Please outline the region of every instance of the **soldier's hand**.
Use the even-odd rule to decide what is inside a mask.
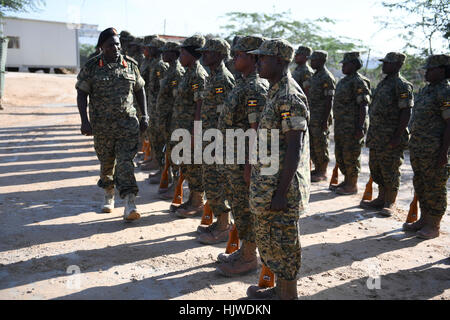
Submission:
[[[144,133],[149,127],[149,118],[147,117],[141,117],[140,122],[140,129],[141,133]]]
[[[286,212],[288,211],[288,205],[286,196],[278,194],[278,192],[277,191],[272,199],[272,201],[270,211],[277,212],[283,211]]]
[[[440,168],[445,167],[448,163],[448,152],[441,151],[438,156],[437,163],[437,167]]]
[[[356,131],[354,136],[356,140],[361,140],[364,136],[364,130],[362,128],[358,128]]]
[[[394,149],[398,147],[400,145],[401,141],[400,137],[397,136],[392,138],[388,145],[389,148]]]
[[[87,136],[92,136],[93,134],[92,128],[90,122],[88,121],[86,122],[82,122],[81,127],[81,134]]]

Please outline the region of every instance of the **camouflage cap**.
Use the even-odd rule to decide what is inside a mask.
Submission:
[[[150,47],[161,49],[165,44],[167,42],[163,39],[159,37],[156,37],[152,39],[148,45],[145,46]]]
[[[294,56],[294,47],[287,41],[283,39],[268,39],[270,40],[265,40],[257,50],[252,51],[248,52],[251,54],[260,55],[276,56],[284,60],[291,62]]]
[[[134,45],[138,45],[142,46],[144,42],[144,38],[138,37],[137,37],[129,44]]]
[[[122,32],[121,30],[119,37],[121,37],[119,38],[123,40],[127,40],[131,37],[132,37],[131,33],[127,31],[123,30]]]
[[[204,46],[206,41],[204,37],[200,35],[195,35],[193,36],[188,38],[184,40],[184,41],[180,46],[181,48],[186,47],[196,47],[200,48]]]
[[[345,52],[343,59],[340,63],[344,63],[351,62],[356,60],[362,63],[362,61],[360,57],[360,52],[347,52],[346,54]]]
[[[144,39],[144,43],[143,41],[144,46],[145,46],[149,45],[154,38],[156,38],[156,36],[155,35],[151,35],[149,36],[145,36]]]
[[[438,55],[433,55],[427,58],[427,60],[425,66],[423,66],[423,69],[428,69],[446,66],[450,66],[450,55],[442,54]]]
[[[164,46],[159,49],[164,52],[173,51],[179,52],[180,48],[180,47],[179,43],[171,41],[169,41],[165,43]]]
[[[228,42],[222,39],[218,38],[214,38],[206,41],[205,45],[201,48],[197,49],[197,51],[211,51],[220,53],[224,55],[228,56],[230,52],[230,46]]]
[[[295,55],[299,54],[304,55],[308,57],[311,56],[311,55],[313,52],[312,48],[305,46],[301,46],[296,50]]]
[[[328,58],[328,52],[321,50],[317,50],[312,53],[313,54],[309,57],[311,61],[312,60],[325,60],[325,62]]]
[[[391,63],[398,63],[396,62],[404,63],[406,59],[406,55],[402,53],[394,52],[389,52],[384,59],[380,59],[379,61]]]
[[[238,40],[233,48],[234,51],[240,51],[247,52],[255,50],[259,48],[264,41],[265,40],[261,37],[253,36],[244,36],[246,37],[242,37]]]

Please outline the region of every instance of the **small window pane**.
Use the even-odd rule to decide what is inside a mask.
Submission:
[[[8,45],[8,49],[20,49],[20,42],[19,37],[10,37],[12,36],[8,37],[9,40]]]

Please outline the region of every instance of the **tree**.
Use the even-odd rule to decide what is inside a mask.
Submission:
[[[309,20],[297,21],[292,19],[290,10],[285,12],[268,14],[264,13],[252,13],[230,12],[225,15],[229,23],[221,27],[225,31],[224,38],[231,39],[237,35],[257,35],[269,38],[282,38],[287,40],[295,46],[302,45],[310,46],[315,50],[323,50],[328,51],[330,59],[330,64],[337,67],[342,58],[342,53],[345,52],[363,49],[362,43],[358,40],[341,37],[336,37],[330,36],[331,32],[325,32],[321,25],[332,25],[336,22],[328,18],[324,18],[313,20]]]
[[[406,29],[407,33],[400,36],[407,42],[406,48],[417,49],[421,55],[426,56],[433,54],[440,46],[435,44],[437,39],[446,45],[442,48],[445,51],[450,48],[450,24],[449,20],[450,10],[450,4],[448,0],[394,0],[392,1],[382,1],[381,3],[384,7],[388,8],[390,12],[397,11],[406,13],[405,17],[407,21],[400,19],[379,20],[383,27],[390,27]],[[425,46],[417,41],[421,34],[426,39],[427,45]]]
[[[26,12],[29,10],[35,11],[39,9],[41,5],[45,5],[45,1],[43,0],[1,0],[0,3],[0,17],[4,15],[7,12]]]

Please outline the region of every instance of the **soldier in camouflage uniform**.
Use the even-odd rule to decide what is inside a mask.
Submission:
[[[145,56],[143,52],[144,46],[144,38],[136,37],[133,42],[129,43],[132,48],[133,54],[131,57],[138,62],[138,67],[141,68],[142,64],[144,61],[145,60]]]
[[[308,93],[308,99],[310,104],[311,116],[311,122],[309,127],[311,138],[311,157],[315,167],[311,177],[311,182],[318,182],[327,180],[327,169],[329,161],[329,150],[328,152],[330,130],[329,129],[332,124],[332,116],[331,112],[336,85],[336,82],[334,77],[325,65],[328,55],[326,51],[315,51],[310,58],[312,68],[316,70],[315,75],[305,84],[305,89]]]
[[[162,60],[162,53],[160,49],[164,46],[165,40],[156,36],[148,46],[150,55],[152,60],[148,67],[149,77],[147,96],[148,96],[148,112],[150,119],[150,126],[147,132],[150,141],[152,154],[158,163],[159,169],[155,174],[149,174],[149,180],[150,184],[159,184],[164,165],[163,163],[165,155],[164,155],[163,150],[165,142],[163,137],[158,130],[159,115],[156,109],[157,98],[160,90],[160,82],[164,77],[169,67],[169,65]]]
[[[384,216],[391,216],[395,210],[395,204],[400,184],[400,168],[404,160],[404,150],[408,147],[409,135],[407,127],[410,119],[411,109],[414,105],[413,86],[399,74],[406,57],[403,53],[392,52],[387,54],[385,58],[380,60],[383,64],[383,73],[387,75],[378,85],[373,94],[372,102],[369,109],[370,125],[367,136],[367,146],[370,150],[369,166],[372,178],[379,188],[379,197],[372,201],[363,201],[360,207],[371,209],[382,210],[378,212]]]
[[[180,54],[179,44],[175,42],[167,42],[161,49],[164,62],[169,64],[169,68],[161,82],[160,89],[157,100],[156,109],[156,113],[160,117],[156,119],[157,123],[157,131],[163,136],[164,144],[169,155],[169,162],[171,149],[170,147],[171,133],[170,128],[173,110],[178,86],[184,76],[185,72],[178,59]],[[163,195],[162,199],[166,200],[173,199],[174,185],[173,183],[169,190],[159,190]],[[169,170],[169,182],[173,180],[178,182],[179,174],[178,175],[179,169],[178,167],[173,168],[173,163],[171,167],[175,170]],[[172,171],[174,175],[174,179],[172,176]]]
[[[206,41],[205,46],[196,50],[202,53],[204,63],[208,66],[211,71],[204,89],[201,93],[201,105],[198,106],[196,120],[201,120],[204,131],[218,128],[218,119],[224,108],[225,99],[235,85],[234,77],[226,67],[224,61],[229,56],[230,46],[224,39],[213,38]],[[204,244],[214,244],[227,241],[231,227],[230,218],[230,208],[225,202],[229,197],[229,189],[225,182],[225,178],[222,171],[217,164],[203,164],[202,168],[203,184],[208,202],[212,211],[217,218],[217,224],[215,228],[207,229],[211,232],[206,232],[199,235],[198,240]],[[203,144],[203,151],[210,144],[205,142]]]
[[[250,129],[257,130],[260,114],[266,103],[268,84],[266,80],[260,78],[256,69],[256,56],[247,53],[259,48],[263,41],[261,37],[248,36],[239,39],[233,48],[234,52],[235,70],[242,74],[226,100],[225,107],[219,118],[219,128],[225,138],[227,129],[242,130],[242,135]],[[231,188],[229,201],[235,222],[242,245],[239,250],[232,254],[221,254],[218,259],[222,263],[217,269],[223,276],[240,276],[257,269],[256,240],[254,229],[254,217],[250,211],[249,200],[249,189],[251,166],[249,162],[249,150],[245,147],[245,156],[246,164],[239,163],[238,159],[239,147],[237,143],[233,143],[234,157],[234,163],[220,166],[223,170],[223,174],[226,179],[225,184]],[[229,147],[227,140],[227,149]]]
[[[202,54],[195,50],[205,45],[205,37],[198,35],[194,35],[184,41],[180,48],[180,63],[185,69],[185,73],[179,84],[178,84],[171,124],[171,133],[176,129],[187,129],[193,136],[194,132],[194,122],[198,104],[201,104],[200,92],[204,89],[208,75],[206,71],[199,62]],[[202,172],[202,165],[193,163],[194,157],[192,153],[191,164],[180,163],[181,170],[189,185],[189,200],[181,205],[176,212],[177,216],[184,217],[178,213],[195,215],[202,214],[204,207],[203,199],[204,195]],[[172,147],[177,143],[178,142],[172,142]]]
[[[447,210],[447,189],[446,185],[450,174],[450,166],[448,160],[448,156],[450,141],[450,84],[449,80],[450,74],[450,56],[442,54],[429,57],[425,66],[426,71],[425,80],[430,83],[422,89],[416,98],[414,110],[414,119],[409,147],[412,167],[414,172],[414,187],[419,200],[421,211],[421,217],[416,223],[403,225],[404,231],[417,231],[417,236],[424,239],[432,239],[439,236],[440,222]]]
[[[306,95],[309,95],[305,89],[307,86],[311,77],[314,75],[313,69],[309,66],[307,62],[313,51],[310,47],[300,46],[296,51],[294,60],[297,66],[292,75],[297,82],[300,86]],[[306,87],[304,86],[306,82]]]
[[[342,70],[345,76],[337,85],[333,108],[335,137],[335,150],[336,162],[345,177],[344,182],[336,186],[332,186],[336,193],[342,195],[350,195],[358,193],[357,183],[359,174],[361,170],[360,155],[361,157],[361,150],[364,144],[364,138],[368,125],[367,109],[370,102],[370,81],[357,71],[363,66],[359,52],[351,52],[344,55]]]
[[[129,43],[134,40],[134,38],[131,34],[130,32],[123,30],[120,34],[121,51],[122,54],[124,55],[128,55],[128,51]]]
[[[300,87],[290,74],[288,67],[294,56],[294,49],[290,43],[280,39],[266,40],[258,50],[250,52],[259,55],[259,70],[261,77],[268,79],[271,86],[268,93],[268,98],[265,108],[260,116],[259,131],[265,129],[269,131],[266,138],[259,137],[259,143],[266,144],[268,150],[272,150],[271,142],[272,130],[276,130],[279,134],[279,169],[276,174],[266,175],[263,170],[268,167],[260,161],[253,168],[250,189],[250,207],[255,219],[256,244],[259,250],[262,262],[276,275],[276,288],[264,289],[254,286],[250,287],[247,292],[250,298],[276,298],[288,300],[298,298],[297,287],[297,281],[301,263],[301,253],[299,220],[300,214],[306,210],[309,202],[310,192],[310,161],[308,124],[310,119],[307,99]]]
[[[138,188],[134,174],[133,160],[138,150],[139,131],[145,131],[148,126],[148,117],[146,113],[146,102],[144,89],[144,81],[140,75],[137,63],[134,59],[120,54],[120,42],[116,29],[110,28],[101,33],[99,43],[102,48],[102,54],[90,60],[80,72],[76,86],[78,94],[78,106],[82,121],[81,132],[85,135],[94,135],[94,144],[97,155],[101,163],[101,172],[98,186],[105,190],[105,200],[102,212],[112,212],[114,205],[114,187],[117,187],[122,199],[125,199],[125,206],[124,219],[129,222],[140,218],[135,202]],[[133,93],[135,94],[143,115],[140,122],[136,116],[136,111],[133,105]],[[89,97],[89,119],[86,112],[88,95]]]

